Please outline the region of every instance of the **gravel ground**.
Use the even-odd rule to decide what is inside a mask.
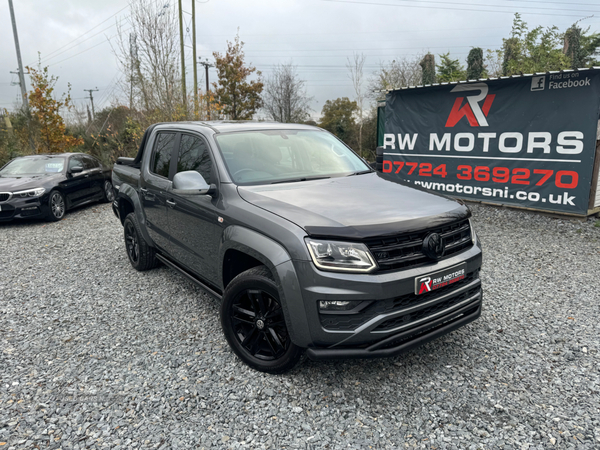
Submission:
[[[476,229],[484,245],[484,312],[479,320],[447,336],[394,359],[317,363],[306,361],[291,373],[275,377],[252,371],[235,358],[221,334],[217,302],[165,266],[143,274],[131,269],[125,254],[121,228],[108,205],[92,205],[69,214],[60,223],[23,222],[0,225],[0,449],[65,448],[277,448],[362,448],[493,449],[600,448],[600,264],[600,230],[596,219],[585,222],[558,219],[491,207],[473,206]]]

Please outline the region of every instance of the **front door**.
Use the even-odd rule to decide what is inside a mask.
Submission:
[[[61,183],[62,189],[65,196],[68,208],[72,207],[87,201],[90,193],[90,184],[88,175],[81,155],[73,155],[69,159],[67,170],[67,179]],[[82,171],[74,172],[71,171],[75,168],[80,168]]]
[[[167,194],[171,186],[170,174],[172,153],[175,147],[177,133],[159,132],[155,140],[148,168],[142,168],[140,195],[144,211],[148,233],[157,247],[168,253],[169,232],[167,214]]]
[[[218,271],[215,262],[217,258],[219,224],[216,206],[217,199],[207,195],[177,195],[170,192],[167,199],[167,203],[169,207],[169,228],[171,236],[170,252],[177,261],[186,268],[213,284],[218,285],[217,276]],[[176,172],[194,170],[200,173],[208,184],[217,184],[216,171],[206,141],[200,136],[188,134],[182,134],[180,139]]]

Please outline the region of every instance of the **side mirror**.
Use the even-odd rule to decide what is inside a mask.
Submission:
[[[195,171],[186,171],[175,174],[173,181],[172,193],[180,195],[211,195],[216,192],[216,186],[208,184],[204,179],[201,174]]]
[[[70,171],[71,174],[75,174],[83,172],[83,170],[84,170],[82,166],[75,166],[71,168]]]

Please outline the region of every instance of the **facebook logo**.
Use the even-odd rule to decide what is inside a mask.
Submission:
[[[534,76],[536,77],[532,77],[531,90],[532,91],[537,91],[544,90],[545,86],[545,76]]]

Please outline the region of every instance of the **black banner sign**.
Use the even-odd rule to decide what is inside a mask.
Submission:
[[[587,214],[594,161],[600,102],[600,71],[591,69],[486,81],[443,85],[393,91],[386,96],[385,131],[383,138],[383,172],[395,174],[400,178],[425,188],[457,197],[545,210],[578,214]]]

